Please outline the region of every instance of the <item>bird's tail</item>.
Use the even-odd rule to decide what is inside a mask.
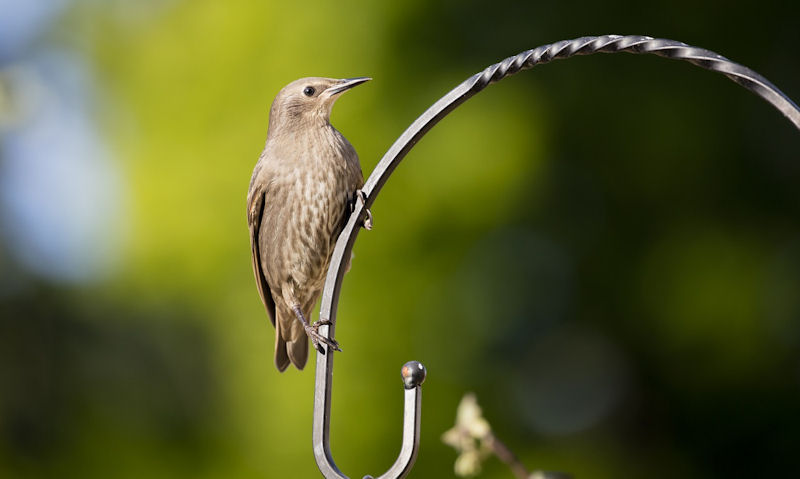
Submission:
[[[306,364],[308,357],[308,339],[302,326],[295,317],[293,313],[289,313],[288,321],[285,322],[279,309],[276,312],[278,316],[275,323],[276,329],[275,354],[275,365],[280,372],[285,371],[291,362],[297,369],[302,370]],[[288,329],[285,324],[291,325]]]
[[[285,340],[281,337],[280,330],[279,322],[276,322],[276,330],[275,353],[275,364],[280,373],[281,372],[285,371],[290,363],[287,351],[287,344]]]
[[[286,345],[288,356],[293,365],[299,370],[302,370],[306,364],[308,357],[308,339],[305,335],[293,341],[288,342]]]

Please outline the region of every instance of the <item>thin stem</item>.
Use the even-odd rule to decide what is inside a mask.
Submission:
[[[527,479],[530,477],[530,473],[525,466],[511,450],[491,432],[490,432],[487,438],[487,441],[495,455],[501,460],[508,465],[517,478],[522,479]]]

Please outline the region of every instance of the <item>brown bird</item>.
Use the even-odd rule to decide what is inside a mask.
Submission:
[[[292,82],[279,92],[271,106],[266,144],[253,172],[247,197],[247,210],[254,275],[261,299],[276,330],[275,363],[279,371],[284,371],[291,361],[299,370],[305,366],[308,355],[308,337],[321,353],[325,353],[324,343],[339,351],[337,342],[321,335],[318,331],[319,326],[330,323],[325,320],[309,324],[308,319],[322,290],[335,242],[342,229],[364,180],[356,151],[344,136],[332,126],[329,120],[332,106],[341,93],[371,79],[365,77],[342,79],[311,77]]]

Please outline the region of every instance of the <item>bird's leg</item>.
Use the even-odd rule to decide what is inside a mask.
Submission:
[[[372,215],[370,210],[365,206],[366,216],[363,223],[363,227],[367,230],[371,230],[373,225]],[[356,201],[361,201],[362,205],[366,205],[366,201],[367,197],[363,190],[360,189],[356,191]],[[353,205],[353,209],[356,207]]]
[[[323,325],[331,325],[331,320],[320,320],[310,325],[302,312],[299,305],[294,305],[292,309],[297,317],[303,325],[307,335],[311,339],[313,347],[322,354],[325,354],[325,350],[320,343],[324,343],[334,350],[341,352],[341,349],[337,341],[324,336],[319,333],[319,327]]]

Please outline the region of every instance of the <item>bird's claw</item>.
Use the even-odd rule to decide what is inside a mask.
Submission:
[[[323,343],[333,350],[341,352],[342,351],[337,341],[333,339],[326,337],[319,333],[319,327],[325,325],[330,325],[332,324],[330,320],[325,319],[314,322],[311,326],[305,326],[305,330],[312,343],[313,347],[321,354],[325,354],[326,350],[322,345]]]
[[[372,230],[373,224],[373,220],[371,212],[366,206],[366,199],[367,201],[366,193],[360,189],[356,191],[356,195],[357,201],[361,202],[362,205],[364,205],[364,209],[366,213],[366,216],[363,223],[363,227],[367,230]]]

